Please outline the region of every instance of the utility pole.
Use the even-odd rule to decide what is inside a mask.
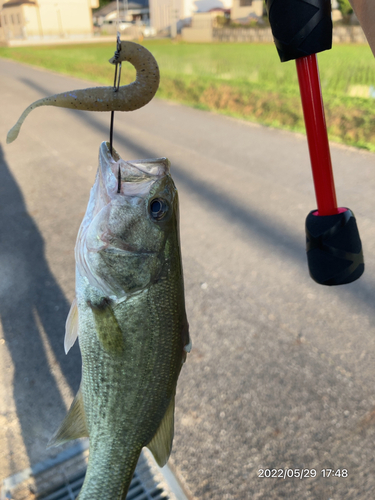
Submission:
[[[38,24],[39,34],[40,38],[42,39],[44,38],[42,24],[40,10],[40,5],[36,3],[37,9],[36,8]]]
[[[175,39],[177,36],[177,17],[178,11],[175,7],[175,1],[177,0],[171,0],[171,14],[170,18],[171,20],[170,33],[171,39]]]
[[[126,21],[128,9],[128,0],[123,0],[124,16],[124,21]]]

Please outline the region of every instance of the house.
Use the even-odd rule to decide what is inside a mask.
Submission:
[[[253,18],[255,19],[263,17],[264,5],[263,0],[233,0],[231,11],[231,21],[244,22]]]
[[[147,24],[150,18],[149,11],[149,0],[119,0],[119,17],[122,22],[142,22],[143,24]],[[117,1],[113,1],[100,9],[95,11],[93,15],[94,24],[98,26],[108,23],[115,23],[117,19]]]
[[[35,40],[53,38],[85,37],[92,36],[93,32],[92,13],[91,9],[98,6],[98,0],[74,0],[74,2],[68,2],[65,0],[9,0],[3,3],[0,1],[0,41],[4,42],[14,39],[24,39]]]
[[[176,27],[177,23],[181,23],[185,16],[184,0],[149,0],[150,14],[150,23],[157,33],[168,34],[173,31],[173,27]]]
[[[182,28],[182,36],[183,40],[191,42],[211,42],[214,38],[213,28],[218,27],[218,17],[225,17],[229,20],[240,22],[246,24],[252,19],[257,19],[262,18],[264,10],[263,0],[222,0],[229,3],[225,5],[219,0],[220,6],[211,7],[208,11],[204,12],[199,11],[192,14],[191,26]],[[207,7],[209,2],[211,3],[218,0],[196,0],[194,4]]]
[[[190,25],[194,14],[200,12],[207,12],[215,8],[228,9],[231,7],[231,0],[149,0],[150,4],[150,22],[157,32],[164,32],[168,33],[174,30],[179,32],[184,26]]]
[[[193,14],[192,19],[191,26],[182,28],[182,40],[189,42],[213,42],[213,28],[216,24],[216,19],[218,15],[218,11],[214,9],[207,12],[200,12]],[[223,10],[219,11],[222,16]]]

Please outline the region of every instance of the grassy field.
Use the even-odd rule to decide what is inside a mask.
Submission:
[[[152,52],[158,61],[161,72],[161,82],[158,97],[174,100],[198,107],[217,111],[268,125],[300,131],[304,129],[296,72],[294,62],[280,63],[274,46],[270,44],[238,44],[232,43],[200,44],[173,43],[168,40],[146,41],[145,46]],[[330,139],[375,151],[375,100],[369,96],[373,93],[375,98],[375,61],[368,46],[359,45],[340,45],[318,56]],[[113,82],[113,66],[107,62],[114,52],[114,44],[96,44],[91,45],[57,46],[13,48],[0,47],[0,56],[108,85]],[[131,65],[123,65],[122,84],[134,80],[135,73]]]

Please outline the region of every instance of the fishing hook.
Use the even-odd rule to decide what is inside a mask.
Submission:
[[[117,193],[119,194],[121,191],[121,170],[119,165],[118,170],[118,186]]]

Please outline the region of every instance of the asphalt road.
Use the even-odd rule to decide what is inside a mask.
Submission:
[[[293,499],[374,499],[375,493],[375,328],[374,298],[375,280],[375,155],[332,144],[332,153],[339,203],[354,210],[364,246],[366,273],[357,283],[339,287],[322,287],[308,277],[304,245],[304,218],[315,205],[306,141],[301,135],[278,131],[154,99],[152,103],[137,112],[116,114],[114,144],[124,159],[168,156],[172,163],[172,173],[180,192],[181,234],[187,304],[193,347],[178,384],[174,449],[170,462],[191,498],[202,500]],[[0,60],[0,68],[0,402],[0,479],[58,453],[60,449],[45,450],[46,443],[65,413],[80,382],[80,358],[77,346],[66,357],[63,348],[64,324],[74,292],[74,243],[96,172],[99,144],[108,138],[109,114],[79,112],[54,108],[40,108],[31,112],[15,144],[5,145],[6,133],[27,105],[43,96],[88,85],[84,82]],[[317,476],[300,479],[259,477],[259,469],[314,469]],[[348,477],[328,476],[328,469],[348,471]]]

